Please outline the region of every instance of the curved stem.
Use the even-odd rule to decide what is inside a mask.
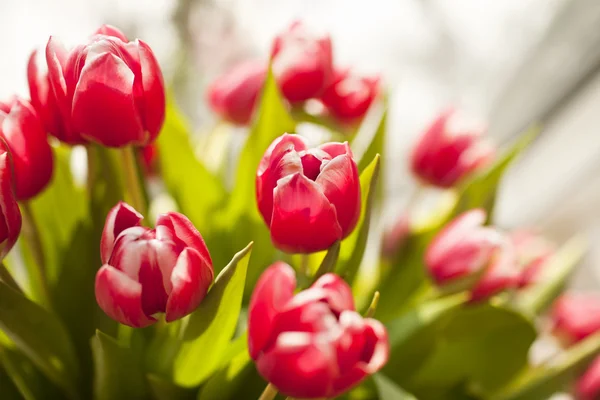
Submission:
[[[25,201],[20,203],[22,214],[22,230],[24,238],[29,246],[35,263],[37,268],[38,277],[41,293],[46,304],[50,305],[51,296],[47,278],[47,272],[46,263],[40,232],[36,222],[29,202]]]
[[[93,190],[96,179],[96,175],[97,171],[96,170],[97,156],[93,147],[91,144],[85,147],[86,151],[87,161],[87,170],[86,187],[88,195],[91,199],[93,192]]]
[[[135,150],[134,146],[129,146],[122,149],[123,159],[123,167],[125,175],[125,182],[132,206],[143,215],[147,215],[146,205],[137,169]]]
[[[270,383],[265,387],[265,388],[258,400],[270,400],[274,399],[278,392],[278,389]]]

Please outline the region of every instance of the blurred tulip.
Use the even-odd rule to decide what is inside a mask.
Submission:
[[[600,331],[600,295],[596,294],[576,293],[566,293],[557,299],[554,304],[550,315],[555,336],[559,338],[566,346],[582,340],[591,335]]]
[[[328,143],[315,148],[308,148],[306,140],[300,135],[284,134],[270,145],[262,159],[258,169],[256,181],[256,192],[259,210],[270,229],[272,241],[281,250],[292,253],[309,253],[327,249],[336,241],[344,238],[350,234],[355,227],[359,217],[361,204],[359,175],[352,153],[347,143]]]
[[[420,138],[412,152],[411,159],[411,168],[414,175],[427,184],[444,188],[452,187],[463,178],[477,170],[487,166],[493,158],[495,150],[488,142],[484,141],[481,137],[484,132],[484,128],[467,121],[463,115],[451,110],[442,113],[424,133]]]
[[[267,66],[264,62],[255,60],[242,63],[236,66],[215,80],[208,90],[208,97],[209,103],[213,110],[224,119],[236,124],[247,125],[250,121],[265,80],[267,71]]]
[[[158,168],[158,146],[154,142],[138,149],[141,157],[141,162],[144,174],[147,176],[151,176],[155,174]]]
[[[547,240],[531,231],[526,230],[514,231],[510,236],[512,242],[515,248],[517,258],[522,270],[518,285],[522,288],[536,282],[544,266],[553,255],[555,251],[554,246]]]
[[[10,150],[14,167],[16,198],[20,200],[27,200],[41,192],[47,185],[51,179],[53,171],[53,154],[47,139],[47,135],[36,112],[29,102],[23,99],[15,97],[11,101],[0,103],[0,135],[6,142]]]
[[[471,302],[485,301],[497,294],[506,290],[517,288],[521,274],[514,247],[506,237],[503,242],[493,253],[486,270],[483,275],[477,282],[471,290]]]
[[[292,24],[286,31],[275,38],[271,52],[273,72],[284,97],[291,102],[301,102],[313,98],[318,97],[329,83],[333,75],[332,58],[332,48],[330,36],[320,36],[310,32],[302,23],[297,21]]]
[[[48,122],[47,129],[58,129],[52,134],[69,143],[80,143],[87,140],[111,147],[122,147],[128,145],[146,145],[155,139],[163,124],[165,112],[165,93],[161,70],[151,48],[142,41],[126,42],[125,36],[114,27],[103,26],[83,45],[77,46],[68,52],[55,37],[51,37],[46,48],[46,60],[48,67],[48,77],[53,96],[47,94],[43,77],[34,66],[30,66],[30,90],[42,109],[47,108],[43,115],[48,114],[55,104],[59,112],[63,131]]]
[[[356,385],[366,377],[380,370],[387,361],[389,354],[389,344],[386,330],[381,323],[373,319],[361,317],[355,310],[351,289],[341,278],[334,274],[323,275],[308,289],[294,295],[296,283],[293,268],[282,262],[276,262],[264,272],[258,282],[250,300],[248,320],[248,342],[250,355],[255,361],[260,374],[286,395],[301,398],[333,398]]]
[[[575,388],[576,400],[596,400],[600,398],[600,357],[596,357],[581,377],[577,382]]]
[[[0,260],[4,258],[14,245],[20,233],[22,220],[20,210],[17,203],[14,192],[11,159],[8,147],[4,141],[0,139]]]
[[[392,228],[386,231],[383,236],[382,243],[382,255],[384,258],[391,259],[396,255],[403,244],[410,234],[410,218],[408,213],[402,213],[396,220]]]
[[[332,83],[326,88],[321,96],[321,100],[331,115],[339,121],[345,124],[351,124],[363,118],[379,92],[379,77],[361,77],[353,75],[349,69],[335,71],[334,77]]]
[[[134,327],[144,327],[156,322],[154,315],[158,313],[165,313],[165,320],[169,322],[179,319],[194,311],[205,296],[213,278],[213,269],[210,254],[200,234],[185,215],[174,212],[163,214],[158,217],[155,230],[140,226],[143,217],[128,204],[120,203],[108,213],[101,241],[101,257],[103,264],[96,276],[95,291],[98,303],[105,313],[120,323]]]

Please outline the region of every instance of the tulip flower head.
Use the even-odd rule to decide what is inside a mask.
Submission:
[[[567,293],[558,298],[554,304],[550,315],[554,333],[564,344],[569,345],[580,341],[593,334],[600,332],[600,295],[588,293]]]
[[[110,147],[122,147],[128,145],[142,146],[154,141],[162,126],[165,113],[165,92],[162,74],[156,58],[148,45],[140,40],[128,42],[124,34],[114,27],[103,26],[85,43],[67,51],[55,36],[50,38],[46,47],[47,79],[45,71],[37,66],[34,54],[30,60],[28,75],[33,102],[41,112],[47,129],[60,140],[73,144],[91,141]]]
[[[15,197],[13,183],[12,163],[8,147],[4,141],[0,139],[0,260],[3,259],[15,244],[20,233],[22,221],[19,207]]]
[[[379,92],[379,77],[360,77],[355,75],[348,69],[335,71],[334,78],[330,85],[328,85],[321,96],[321,100],[326,107],[329,113],[340,122],[346,124],[351,124],[356,122],[363,118]]]
[[[241,125],[247,125],[250,121],[265,80],[267,71],[267,66],[264,61],[257,60],[255,61],[248,61],[240,64],[228,71],[223,75],[217,78],[208,89],[208,98],[211,108],[224,119],[233,123]]]
[[[576,400],[597,400],[600,396],[600,357],[597,356],[577,382],[575,388]]]
[[[441,114],[424,133],[418,141],[411,155],[411,168],[414,175],[424,183],[443,188],[452,187],[465,177],[474,172],[489,165],[494,155],[494,148],[487,142],[481,139],[485,128],[467,119],[457,112],[450,110]]]
[[[15,97],[8,102],[0,102],[0,136],[4,139],[10,150],[13,162],[15,179],[15,192],[18,200],[27,200],[38,194],[47,186],[51,179],[53,171],[53,154],[47,139],[47,135],[37,113],[29,102],[19,97]]]
[[[275,38],[271,52],[273,72],[284,97],[289,101],[293,103],[305,101],[311,98],[318,97],[329,83],[333,76],[332,57],[332,47],[330,37],[317,35],[311,32],[300,22],[294,22],[287,30]]]
[[[105,313],[120,323],[134,327],[145,327],[156,322],[155,314],[164,312],[167,323],[179,319],[190,313],[200,304],[213,280],[213,269],[210,255],[200,234],[185,215],[173,212],[160,215],[153,230],[139,225],[143,217],[130,206],[124,203],[118,203],[108,214],[101,241],[101,257],[103,264],[96,276],[95,290],[98,303]]]
[[[259,165],[256,181],[256,192],[259,210],[270,229],[272,241],[279,249],[291,253],[309,253],[327,249],[336,241],[347,237],[356,226],[360,213],[361,202],[358,170],[351,151],[347,143],[327,143],[315,148],[309,148],[304,138],[298,135],[285,134],[273,142],[267,150]]]
[[[525,230],[521,230],[511,233],[510,238],[515,248],[519,263],[522,269],[521,275],[519,281],[519,287],[524,288],[537,281],[545,266],[549,260],[554,254],[555,248],[553,244],[546,240],[541,236],[531,231]]]
[[[294,295],[296,283],[293,268],[282,262],[277,262],[267,269],[260,278],[252,295],[249,307],[248,332],[248,342],[250,355],[255,362],[260,374],[286,395],[301,398],[333,398],[361,382],[365,377],[378,371],[386,364],[389,354],[389,344],[386,330],[381,323],[373,319],[361,317],[355,310],[350,287],[336,274],[325,274],[308,289]]]

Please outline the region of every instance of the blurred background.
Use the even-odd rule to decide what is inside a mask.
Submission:
[[[0,1],[0,34],[3,38],[0,68],[0,98],[16,93],[27,95],[26,64],[32,49],[45,45],[49,35],[57,35],[67,44],[84,39],[102,23],[115,24],[130,36],[144,39],[156,52],[176,99],[199,133],[211,128],[216,122],[204,102],[206,86],[222,71],[242,58],[266,57],[273,37],[295,19],[302,19],[311,26],[332,33],[336,62],[353,65],[360,72],[381,74],[390,92],[389,153],[386,191],[390,200],[386,214],[398,214],[414,185],[407,168],[406,155],[416,137],[436,113],[451,103],[489,121],[491,137],[500,145],[510,142],[531,123],[539,120],[545,126],[542,134],[504,180],[496,221],[505,228],[533,226],[560,243],[579,231],[589,238],[591,245],[585,264],[573,279],[573,286],[585,290],[599,287],[600,277],[600,144],[600,2],[593,0],[453,0],[368,0],[77,0]]]

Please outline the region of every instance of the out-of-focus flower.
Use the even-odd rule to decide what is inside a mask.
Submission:
[[[0,135],[6,142],[10,150],[14,167],[16,195],[18,200],[27,200],[36,195],[44,189],[51,179],[53,171],[53,154],[47,139],[47,135],[36,112],[29,102],[23,99],[15,97],[8,102],[0,102]]]
[[[559,338],[566,346],[582,340],[591,335],[600,331],[600,295],[588,293],[566,293],[557,299],[554,304],[551,313],[551,319],[555,336]]]
[[[287,30],[275,38],[271,52],[273,72],[284,97],[292,103],[299,102],[318,97],[329,83],[333,75],[331,40],[329,36],[320,36],[311,32],[300,22],[294,22]]]
[[[216,79],[209,88],[207,95],[209,103],[213,110],[224,119],[235,124],[245,125],[250,122],[260,93],[265,81],[267,69],[265,62],[258,60],[252,60],[239,64]]]
[[[555,251],[555,247],[548,241],[539,235],[529,230],[520,230],[513,232],[510,236],[511,240],[515,248],[517,258],[522,270],[519,280],[519,287],[522,288],[536,282],[544,266],[553,255]]]
[[[356,385],[367,376],[376,372],[384,366],[389,356],[389,344],[386,330],[380,322],[369,318],[363,318],[356,312],[350,287],[336,274],[325,274],[308,289],[294,295],[296,284],[293,268],[282,262],[277,262],[267,269],[260,278],[252,295],[249,307],[248,338],[250,356],[255,360],[260,374],[286,395],[301,398],[332,398]]]
[[[597,400],[600,396],[600,357],[596,357],[582,376],[578,380],[575,387],[575,393],[577,400]]]
[[[361,202],[358,170],[351,151],[347,143],[327,143],[315,148],[309,148],[304,138],[298,135],[284,134],[272,143],[261,160],[256,177],[256,193],[259,210],[270,229],[272,241],[281,250],[292,253],[308,253],[327,249],[336,241],[347,237],[356,226],[360,213]]]
[[[408,213],[402,213],[396,220],[390,229],[385,232],[383,236],[381,252],[383,257],[389,259],[393,258],[397,253],[410,233],[410,217]]]
[[[101,241],[101,257],[103,264],[96,276],[95,289],[97,302],[107,315],[119,322],[134,327],[144,327],[156,322],[154,315],[158,313],[164,313],[167,322],[179,319],[192,312],[204,298],[213,279],[213,269],[210,254],[200,234],[185,215],[174,212],[163,214],[158,217],[155,229],[150,229],[139,225],[143,217],[130,206],[124,203],[118,203],[108,214]]]
[[[157,170],[158,158],[158,147],[154,142],[143,147],[139,148],[142,163],[142,167],[145,175],[150,176],[155,174]]]
[[[411,168],[414,175],[427,184],[444,188],[450,188],[466,176],[479,169],[486,167],[494,157],[495,149],[481,137],[485,130],[482,126],[473,123],[457,112],[450,110],[441,114],[421,136],[411,154]]]
[[[471,302],[477,302],[486,300],[503,291],[517,288],[521,274],[514,247],[508,238],[504,237],[503,242],[493,253],[488,266],[482,277],[480,278],[471,290]]]
[[[48,93],[43,72],[30,62],[29,81],[34,104],[42,110],[47,126],[56,137],[70,143],[81,143],[87,140],[111,147],[131,145],[143,146],[153,141],[162,127],[165,113],[165,93],[162,72],[150,47],[142,41],[127,42],[125,36],[114,27],[103,26],[83,45],[79,45],[68,52],[55,37],[51,37],[46,48],[46,60],[48,68],[48,80],[53,96]],[[57,110],[60,115],[54,122],[47,115]]]
[[[14,194],[12,166],[8,147],[4,141],[0,139],[0,260],[4,258],[14,245],[20,233],[22,220],[20,211]]]
[[[379,91],[379,77],[360,77],[355,75],[348,69],[335,71],[333,81],[326,88],[321,96],[321,100],[326,107],[329,113],[340,122],[346,124],[351,124],[356,122],[364,117]]]

